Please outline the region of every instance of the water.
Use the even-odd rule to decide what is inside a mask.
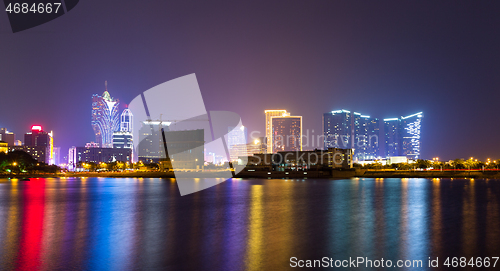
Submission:
[[[441,270],[446,257],[488,257],[500,256],[500,180],[365,179],[329,180],[230,180],[209,189],[185,197],[180,197],[175,181],[168,179],[69,178],[65,179],[33,179],[29,182],[0,179],[0,269],[5,270],[133,270],[137,269],[200,270],[290,270],[290,258],[320,260],[323,256],[341,260],[358,257],[379,260],[422,260],[424,268],[428,269],[428,257],[439,259],[439,267],[431,270]]]

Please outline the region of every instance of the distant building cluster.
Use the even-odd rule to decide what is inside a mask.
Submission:
[[[120,113],[119,104],[119,100],[112,98],[107,89],[107,80],[105,83],[105,90],[102,95],[94,94],[92,98],[91,124],[95,135],[95,142],[87,143],[85,147],[70,147],[68,154],[68,169],[74,170],[81,166],[82,163],[93,163],[124,162],[131,163],[134,161],[133,146],[133,113],[127,108]]]
[[[354,149],[354,160],[361,161],[398,156],[404,156],[410,159],[415,160],[420,158],[420,139],[421,123],[423,116],[422,112],[399,118],[385,118],[381,124],[379,119],[346,110],[338,110],[323,114],[323,128],[325,149],[331,147],[349,148]]]
[[[54,141],[53,132],[47,132],[43,130],[42,126],[38,125],[33,125],[30,131],[24,135],[24,145],[20,140],[16,140],[16,135],[5,128],[0,128],[0,152],[24,151],[29,154],[40,163],[43,163],[51,165],[55,164],[59,164],[60,148],[54,147]]]

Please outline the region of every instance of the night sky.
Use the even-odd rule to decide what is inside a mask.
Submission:
[[[107,79],[109,93],[125,104],[144,91],[163,82],[192,73],[196,74],[208,110],[226,110],[238,113],[249,130],[260,130],[264,136],[264,109],[286,109],[294,115],[302,115],[304,128],[321,133],[322,113],[344,108],[379,118],[397,117],[423,111],[422,144],[422,158],[438,157],[442,160],[473,157],[498,159],[500,154],[498,115],[500,96],[500,1],[329,1],[173,1],[100,1],[82,0],[75,8],[63,16],[40,26],[13,34],[5,12],[0,11],[0,125],[16,133],[18,140],[35,123],[55,132],[55,145],[62,147],[62,157],[70,146],[81,146],[95,139],[91,125],[91,96],[95,93],[102,94]]]

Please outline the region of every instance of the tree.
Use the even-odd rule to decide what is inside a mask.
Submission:
[[[457,169],[465,169],[465,167],[464,160],[460,159],[454,159],[452,163],[454,168]]]
[[[418,168],[425,169],[431,166],[431,162],[427,160],[419,159],[418,159],[415,166]]]

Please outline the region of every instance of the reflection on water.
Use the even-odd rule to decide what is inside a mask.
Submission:
[[[0,179],[0,269],[35,270],[77,269],[81,270],[180,269],[203,270],[278,270],[290,268],[290,258],[307,259],[319,259],[326,257],[343,260],[352,257],[367,257],[374,260],[382,258],[395,261],[400,259],[422,260],[426,266],[428,257],[444,259],[448,257],[495,256],[500,255],[500,208],[499,204],[500,184],[499,180],[398,179],[300,180],[250,180],[234,179],[194,194],[180,197],[175,179],[142,179],[66,178],[62,179],[33,179],[29,181]]]

